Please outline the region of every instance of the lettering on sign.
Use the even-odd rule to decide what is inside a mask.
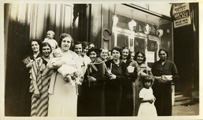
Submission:
[[[176,28],[191,24],[190,11],[189,7],[189,3],[176,3],[178,4],[173,4],[173,11],[172,9],[174,20],[174,27]]]

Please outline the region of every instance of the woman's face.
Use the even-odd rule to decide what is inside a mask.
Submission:
[[[135,53],[131,53],[131,60],[134,60]]]
[[[51,48],[47,45],[48,46],[43,46],[42,49],[42,55],[46,58],[48,58],[51,52]]]
[[[119,60],[121,55],[120,52],[114,49],[112,52],[112,55],[113,59],[117,60],[118,58]]]
[[[108,56],[108,50],[106,49],[102,49],[101,54],[100,52],[100,57],[105,60],[106,60],[106,59]]]
[[[70,49],[71,45],[71,38],[67,37],[63,38],[63,40],[61,42],[61,49],[65,51],[68,51]]]
[[[129,50],[127,49],[123,49],[122,52],[122,57],[123,59],[127,59],[127,58],[129,54]]]
[[[33,52],[39,52],[39,46],[38,42],[34,41],[31,42],[31,47]]]
[[[74,52],[79,55],[81,55],[82,51],[82,44],[75,44],[74,48]]]
[[[144,57],[140,52],[137,56],[137,61],[139,64],[143,63]]]
[[[88,51],[88,46],[87,46],[83,49],[82,54],[85,55],[86,55],[86,54]]]
[[[161,50],[159,56],[161,61],[165,61],[167,59],[167,55],[166,52],[162,50],[162,52]]]
[[[96,52],[95,51],[91,51],[93,52],[90,52],[89,56],[92,62],[94,62],[96,60],[97,56]]]

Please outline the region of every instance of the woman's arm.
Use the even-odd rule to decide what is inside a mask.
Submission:
[[[26,63],[26,68],[31,68],[32,66],[33,61],[30,61],[27,65]]]
[[[26,66],[26,68],[31,68],[32,66],[33,61],[34,60],[30,59],[30,57],[28,57],[24,59],[23,62]]]
[[[50,69],[54,69],[58,68],[62,65],[59,60],[58,62],[57,59],[57,58],[51,58],[47,64],[47,68]]]

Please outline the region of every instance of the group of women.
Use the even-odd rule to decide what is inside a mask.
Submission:
[[[142,87],[141,77],[144,76],[152,75],[150,68],[145,64],[146,58],[144,52],[137,52],[132,60],[130,50],[127,48],[114,47],[111,51],[111,56],[108,56],[108,49],[98,49],[94,47],[90,49],[85,45],[81,44],[82,48],[81,54],[75,49],[78,48],[78,43],[74,44],[72,37],[68,34],[62,32],[58,44],[59,48],[62,52],[62,56],[70,58],[67,61],[71,59],[78,65],[77,70],[79,74],[78,78],[82,84],[75,83],[74,87],[65,77],[56,70],[61,66],[53,66],[52,61],[52,54],[53,52],[51,46],[46,42],[40,43],[40,41],[35,40],[31,41],[32,55],[25,59],[26,67],[30,68],[30,92],[32,93],[31,104],[31,116],[74,116],[72,117],[81,116],[137,116],[140,102],[139,99],[139,92]],[[173,71],[167,66],[165,75],[177,75],[177,68],[170,64],[173,68]],[[159,67],[154,69],[155,73],[160,73],[156,76],[160,76],[163,74],[157,71],[164,71]],[[163,82],[158,82],[157,88],[158,90],[165,89],[160,85],[165,83]],[[133,67],[133,71],[129,70],[129,66]],[[167,53],[163,49],[162,52]],[[157,84],[155,81],[154,84]]]

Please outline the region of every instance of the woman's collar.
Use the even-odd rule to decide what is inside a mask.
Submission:
[[[50,56],[48,57],[41,56],[43,57],[41,58],[48,62],[50,60]]]
[[[121,60],[119,59],[115,62],[114,58],[113,61],[112,59],[113,63],[119,66],[119,65],[121,62]]]

